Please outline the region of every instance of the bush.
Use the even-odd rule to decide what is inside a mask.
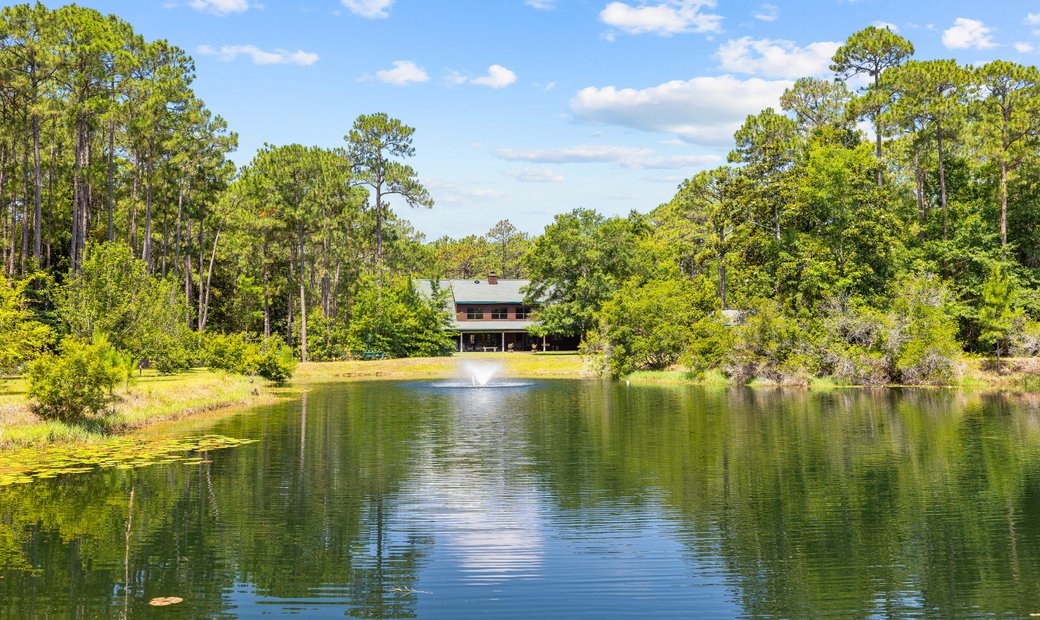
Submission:
[[[279,336],[275,335],[262,342],[252,341],[247,334],[237,333],[229,335],[214,333],[205,335],[202,346],[202,360],[207,366],[249,376],[259,376],[265,379],[277,382],[283,382],[290,379],[297,363],[293,356],[292,351]]]
[[[81,272],[71,277],[58,303],[57,312],[76,336],[88,339],[104,333],[116,348],[129,353],[133,358],[166,374],[187,370],[190,366],[192,333],[188,326],[190,310],[179,283],[171,279],[158,278],[148,273],[147,265],[135,256],[127,245],[114,242],[88,245]]]
[[[699,317],[694,305],[693,289],[689,280],[685,278],[655,279],[643,282],[632,278],[611,299],[606,302],[596,316],[605,330],[604,334],[609,344],[607,352],[611,374],[616,377],[626,375],[636,370],[662,370],[676,363],[689,346],[691,327]]]
[[[116,385],[129,375],[131,368],[130,357],[120,353],[103,337],[98,336],[91,343],[75,337],[69,337],[63,340],[59,354],[48,353],[35,360],[30,366],[28,375],[29,393],[34,411],[44,418],[70,422],[80,421],[87,413],[95,414],[103,410],[113,398]]]
[[[804,383],[816,370],[817,363],[809,353],[813,340],[809,330],[804,329],[795,318],[786,316],[775,301],[762,300],[753,305],[753,310],[745,316],[742,323],[732,329],[731,345],[725,357],[724,367],[727,374],[739,382],[744,382],[757,378],[783,383],[789,382]]]
[[[891,327],[888,334],[886,346],[894,367],[894,374],[900,382],[907,384],[949,384],[955,379],[957,364],[963,351],[956,339],[957,326],[946,310],[948,295],[946,288],[932,277],[923,276],[904,281],[891,308]]]
[[[268,380],[281,383],[290,379],[297,364],[291,349],[279,336],[275,335],[266,340],[262,348],[249,362],[250,367],[255,373]]]

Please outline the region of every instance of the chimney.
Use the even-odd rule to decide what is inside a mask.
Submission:
[[[488,275],[488,284],[491,285],[497,285],[498,283],[498,275],[493,272]]]

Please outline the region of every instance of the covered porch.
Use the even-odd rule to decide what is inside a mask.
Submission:
[[[521,352],[544,351],[548,344],[547,339],[531,336],[527,331],[459,331],[458,352]]]

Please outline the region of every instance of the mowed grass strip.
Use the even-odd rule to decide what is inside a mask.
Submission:
[[[362,361],[310,362],[298,365],[293,378],[293,383],[308,383],[349,379],[367,379],[450,378],[464,375],[463,366],[468,361],[502,365],[500,376],[518,378],[575,378],[587,376],[581,357],[576,353],[461,353],[450,357],[416,358]]]

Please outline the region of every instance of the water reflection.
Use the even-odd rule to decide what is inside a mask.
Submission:
[[[976,395],[945,391],[839,391],[823,393],[627,386],[594,382],[547,381],[519,390],[442,390],[382,382],[320,387],[298,400],[231,419],[213,431],[261,442],[205,455],[208,463],[159,465],[131,471],[106,470],[0,490],[0,617],[147,617],[152,596],[180,596],[186,601],[161,613],[174,617],[343,616],[375,617],[688,616],[844,617],[983,616],[1027,617],[1040,610],[1040,403],[1036,396]]]

